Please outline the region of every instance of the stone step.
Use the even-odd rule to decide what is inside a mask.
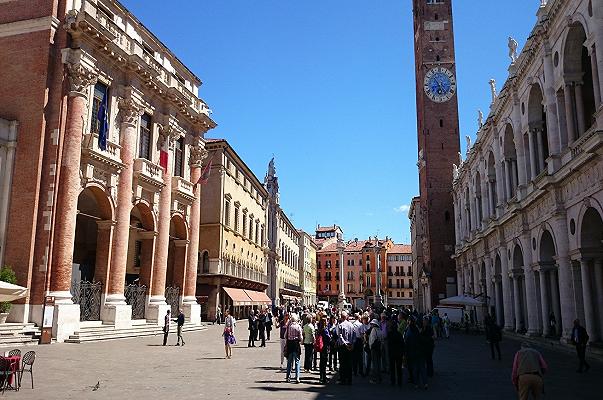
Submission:
[[[162,334],[162,327],[151,323],[143,325],[136,325],[130,328],[116,329],[111,325],[103,325],[99,327],[87,327],[78,331],[65,340],[66,343],[79,343],[108,340],[122,339],[158,335]],[[186,324],[182,327],[184,332],[199,331],[208,329],[204,326],[190,324]],[[171,333],[176,331],[176,325],[172,324],[170,328]]]
[[[32,323],[5,323],[0,325],[0,347],[12,347],[26,345],[37,345],[41,334],[41,330]]]

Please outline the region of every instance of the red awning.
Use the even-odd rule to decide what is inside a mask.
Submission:
[[[259,305],[268,305],[272,304],[272,303],[271,299],[267,296],[265,292],[261,292],[248,289],[244,289],[244,291],[254,303],[254,304]]]
[[[224,290],[232,300],[234,306],[242,306],[253,305],[252,300],[243,289],[226,287],[223,287]]]

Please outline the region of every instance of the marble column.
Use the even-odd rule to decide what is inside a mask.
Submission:
[[[534,138],[535,130],[531,128],[528,132],[529,151],[530,155],[530,179],[532,180],[538,175],[537,170],[537,152],[535,148]]]
[[[577,137],[576,130],[576,119],[574,111],[574,105],[572,91],[573,93],[573,86],[570,82],[566,82],[564,88],[564,92],[565,100],[564,98],[566,116],[567,134],[567,145],[571,144]]]
[[[489,297],[488,305],[493,306],[491,305],[496,305],[493,291],[492,290],[492,261],[490,257],[486,257],[484,261],[485,261],[485,268],[486,276],[481,278],[485,279],[485,283],[484,294],[487,300]]]
[[[511,163],[512,169],[512,176],[513,192],[513,196],[516,196],[517,186],[518,186],[517,177],[517,160],[513,159]]]
[[[522,307],[521,300],[520,285],[519,281],[520,277],[514,273],[512,277],[513,283],[514,311],[515,327],[515,331],[518,332],[523,328],[522,319]]]
[[[546,336],[550,334],[550,328],[548,323],[549,317],[549,302],[546,277],[547,271],[542,265],[540,268],[539,275],[540,294],[541,300],[541,309],[543,330],[542,331],[543,335]]]
[[[190,157],[191,181],[194,185],[195,197],[191,206],[189,228],[189,240],[186,271],[185,285],[183,295],[183,311],[187,319],[191,322],[197,324],[201,322],[200,311],[200,306],[196,300],[196,289],[199,245],[200,215],[200,199],[201,189],[197,183],[201,175],[201,170],[202,162],[207,153],[203,147],[198,144],[190,147],[191,154]]]
[[[538,168],[540,174],[545,168],[545,163],[544,142],[543,137],[544,133],[544,129],[537,129],[535,133],[536,133],[537,144],[538,164]]]
[[[593,81],[594,96],[596,109],[598,109],[601,104],[601,93],[602,93],[600,85],[600,79],[599,72],[597,66],[597,61],[598,55],[596,51],[596,47],[593,45],[588,47],[588,48],[590,54],[592,75]]]
[[[545,86],[543,94],[546,105],[546,123],[549,154],[552,155],[556,155],[560,154],[559,128],[557,110],[557,99],[555,89],[553,85],[555,80],[554,73],[554,69],[552,57],[552,51],[549,43],[545,43],[545,55],[543,64],[544,68],[544,78]]]
[[[517,161],[519,172],[518,176],[519,180],[519,186],[524,188],[529,180],[529,173],[526,169],[525,158],[523,143],[523,136],[521,123],[520,102],[516,92],[513,95],[513,111],[512,115],[513,123],[514,140],[516,149]]]
[[[80,169],[82,136],[84,120],[86,116],[89,87],[97,81],[97,73],[79,63],[65,63],[70,83],[70,90],[67,101],[67,111],[61,159],[59,187],[55,213],[60,220],[54,227],[53,257],[50,284],[50,291],[49,295],[55,297],[55,304],[52,335],[59,342],[65,341],[79,326],[80,318],[80,310],[79,305],[73,304],[71,291],[71,278],[72,272],[78,198],[81,190]]]
[[[593,302],[590,268],[588,259],[583,258],[580,260],[580,264],[582,287],[583,302],[585,321],[585,327],[590,336],[591,341],[596,341],[596,333],[595,316]]]
[[[557,122],[558,126],[558,132],[559,154],[567,147],[568,140],[566,135],[567,127],[565,100],[564,92],[558,91],[556,94]]]
[[[502,326],[505,318],[504,316],[506,312],[504,305],[502,290],[502,282],[498,282],[494,282],[496,302],[495,301],[496,307],[497,325]]]
[[[603,259],[596,259],[594,263],[595,293],[598,315],[597,313],[598,329],[599,327],[597,339],[603,339]]]
[[[512,296],[512,292],[513,288],[511,284],[508,265],[508,258],[506,245],[505,247],[501,247],[500,251],[502,283],[502,292],[504,316],[504,325],[505,330],[510,331],[514,330],[514,320]]]
[[[525,268],[525,290],[527,310],[527,318],[525,318],[527,323],[527,331],[528,335],[538,335],[541,333],[538,308],[535,275],[533,269],[529,266]]]
[[[128,246],[130,234],[130,221],[132,206],[132,198],[133,166],[135,155],[135,146],[137,135],[136,128],[142,112],[141,106],[135,101],[130,96],[134,88],[126,88],[128,98],[120,98],[118,103],[121,118],[120,129],[121,161],[124,166],[120,173],[117,188],[116,211],[116,223],[115,227],[112,254],[112,260],[107,288],[107,293],[101,313],[101,318],[105,323],[113,324],[117,327],[124,327],[131,326],[131,306],[127,305],[124,293],[125,280],[128,256]]]
[[[494,197],[494,181],[492,177],[488,177],[488,203],[489,215],[492,216],[496,216],[496,203]]]
[[[575,82],[575,94],[576,110],[577,118],[578,132],[577,137],[578,137],[585,133],[587,128],[586,124],[584,107],[583,96],[583,82]]]
[[[562,323],[560,307],[559,290],[557,274],[558,270],[554,269],[549,272],[550,294],[551,296],[552,310],[555,316],[556,324],[556,332],[551,332],[551,334],[560,335]]]

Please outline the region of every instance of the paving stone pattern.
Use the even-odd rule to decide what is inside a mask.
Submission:
[[[162,336],[81,344],[57,344],[25,348],[35,350],[38,356],[34,366],[35,390],[30,389],[29,376],[25,376],[22,390],[18,392],[5,392],[5,398],[34,399],[242,399],[312,399],[323,400],[335,398],[352,400],[382,398],[429,399],[502,399],[517,399],[510,381],[512,357],[519,344],[515,339],[505,338],[502,343],[503,361],[491,360],[488,347],[483,337],[455,334],[450,340],[437,340],[435,358],[436,376],[431,380],[427,391],[417,390],[407,384],[400,388],[390,386],[387,375],[382,385],[371,385],[366,378],[355,378],[353,386],[340,386],[333,382],[325,386],[318,384],[318,373],[302,374],[302,384],[284,383],[285,375],[279,368],[279,342],[273,338],[265,348],[247,348],[245,323],[239,323],[237,330],[238,343],[233,351],[233,359],[224,359],[221,326],[211,326],[205,331],[185,334],[186,346],[175,347],[176,336],[171,334],[168,347],[161,346]],[[603,362],[593,361],[590,373],[576,374],[576,361],[574,355],[540,348],[550,367],[545,382],[545,399],[601,399],[601,388],[599,382],[603,376]],[[99,389],[93,390],[99,381]]]

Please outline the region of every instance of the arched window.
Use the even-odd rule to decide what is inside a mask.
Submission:
[[[201,262],[201,269],[202,273],[206,274],[209,273],[209,255],[207,251],[205,251],[202,253]]]

